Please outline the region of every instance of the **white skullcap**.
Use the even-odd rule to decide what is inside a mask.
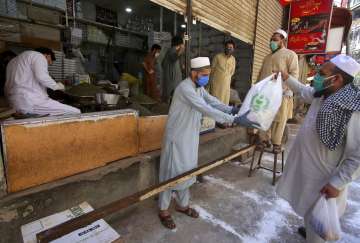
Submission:
[[[281,35],[282,35],[286,40],[288,36],[287,32],[281,29],[276,30],[274,33],[277,33]]]
[[[346,73],[354,77],[360,72],[360,64],[355,60],[351,57],[343,54],[340,54],[330,60],[330,61],[340,69]]]
[[[192,69],[196,69],[200,68],[209,67],[210,65],[210,61],[208,57],[196,57],[198,58],[191,59],[191,67]]]

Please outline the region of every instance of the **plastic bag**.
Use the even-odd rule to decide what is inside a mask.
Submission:
[[[316,202],[315,206],[312,211],[310,216],[309,223],[315,233],[317,233],[320,237],[326,241],[332,241],[339,240],[340,238],[341,231],[336,202],[336,198],[327,199],[322,195],[319,200]]]
[[[281,73],[279,73],[276,81],[272,80],[274,75],[269,76],[256,84],[252,86],[245,99],[238,114],[242,115],[250,110],[250,112],[246,117],[253,122],[257,122],[260,126],[259,129],[266,131],[269,129],[281,105],[282,101],[282,84]]]

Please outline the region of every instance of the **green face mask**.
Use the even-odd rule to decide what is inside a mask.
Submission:
[[[314,76],[313,81],[313,86],[316,92],[322,91],[326,89],[327,89],[333,85],[332,82],[328,83],[326,81],[336,76],[333,75],[328,77],[326,77],[318,73]]]
[[[279,43],[275,41],[271,41],[270,43],[270,47],[273,53],[274,52],[279,48]]]

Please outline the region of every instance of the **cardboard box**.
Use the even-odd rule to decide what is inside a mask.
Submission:
[[[20,26],[20,30],[23,37],[30,37],[40,39],[49,40],[53,41],[60,42],[60,30],[58,29],[53,28],[41,25],[26,23],[21,23]]]
[[[77,217],[90,212],[94,209],[86,202],[84,202],[79,205],[75,207],[69,209],[35,221],[25,225],[21,226],[21,231],[24,243],[37,243],[36,234]],[[73,232],[51,242],[52,243],[99,243],[97,242],[106,243],[111,243],[120,239],[120,236],[105,220],[101,219],[85,227],[77,230]]]
[[[28,9],[28,17],[29,19],[41,22],[44,22],[57,25],[58,24],[60,24],[60,13],[57,11],[50,10],[39,7],[33,6],[29,6]]]

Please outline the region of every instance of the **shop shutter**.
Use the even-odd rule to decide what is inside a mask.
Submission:
[[[175,12],[181,13],[180,12],[184,14],[186,11],[186,0],[150,0],[150,1],[155,3],[166,8]]]
[[[257,16],[256,31],[254,50],[254,55],[252,77],[252,83],[256,82],[257,79],[260,72],[261,66],[264,59],[270,52],[269,44],[271,36],[276,29],[281,28],[283,16],[283,9],[278,0],[259,0],[259,3]]]
[[[227,32],[232,36],[241,40],[247,43],[251,44],[253,43],[255,26],[256,5],[256,1],[242,0],[223,1],[215,0],[192,0],[193,9],[193,15],[202,22],[220,31]]]

